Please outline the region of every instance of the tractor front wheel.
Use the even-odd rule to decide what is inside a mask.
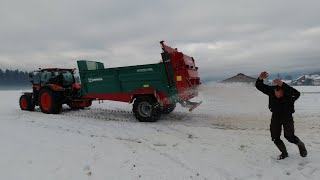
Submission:
[[[49,89],[42,89],[39,94],[39,100],[40,108],[43,113],[50,114],[58,114],[60,111],[63,105],[59,104],[59,98],[58,94]]]
[[[154,122],[158,120],[161,116],[161,107],[159,103],[154,97],[150,96],[139,96],[141,97],[137,97],[133,105],[133,111],[135,118],[141,122]]]
[[[30,95],[22,95],[19,100],[19,103],[21,110],[33,111],[34,110],[35,106],[32,101],[32,96]]]

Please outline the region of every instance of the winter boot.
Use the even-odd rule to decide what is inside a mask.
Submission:
[[[298,146],[300,154],[302,157],[306,157],[307,155],[307,151],[304,144],[300,139],[296,145]]]
[[[282,153],[283,154],[279,155],[277,159],[279,160],[286,159],[284,158],[288,157],[288,155],[286,147],[284,143],[282,142],[284,141],[279,141],[281,142],[276,143],[276,145],[278,148]]]
[[[279,160],[280,160],[284,159],[288,157],[288,153],[284,153],[280,154],[277,158]]]

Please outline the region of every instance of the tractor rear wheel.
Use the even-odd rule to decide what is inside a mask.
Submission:
[[[158,120],[161,116],[161,107],[159,103],[154,97],[150,96],[139,96],[141,97],[137,97],[133,105],[133,111],[135,118],[141,122],[154,122]]]
[[[25,95],[27,94],[23,95],[22,95],[19,100],[19,103],[21,110],[33,111],[35,107],[35,106],[32,101],[32,96],[30,95]]]
[[[162,107],[162,113],[165,114],[169,114],[174,111],[175,107],[176,109],[176,104],[168,104],[170,105],[166,105]]]
[[[59,103],[59,97],[58,93],[55,92],[51,90],[46,88],[47,89],[42,89],[39,94],[39,100],[40,108],[43,113],[50,114],[56,114],[60,113],[61,107],[62,109],[62,104]]]

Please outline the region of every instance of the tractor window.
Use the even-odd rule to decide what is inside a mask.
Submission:
[[[72,73],[68,71],[62,73],[64,81],[63,82],[64,85],[72,85],[74,82],[74,77]]]
[[[61,85],[65,86],[69,86],[73,84],[74,83],[74,79],[73,74],[69,71],[56,71],[54,72],[54,76],[57,80],[61,77],[57,77],[60,75],[62,76],[62,82],[61,82],[62,84]]]
[[[63,86],[69,86],[73,84],[75,80],[74,79],[73,73],[69,71],[43,71],[41,74],[40,79],[41,77],[41,83],[43,84],[47,84],[51,83],[55,84],[59,84]]]
[[[49,82],[49,81],[52,77],[52,73],[49,71],[43,71],[41,74],[40,78],[42,83],[44,83],[45,84]]]
[[[40,80],[41,76],[40,78],[40,73],[36,72],[34,75],[33,79],[35,84],[40,84]]]

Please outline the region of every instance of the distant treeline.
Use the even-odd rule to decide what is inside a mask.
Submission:
[[[4,70],[0,69],[0,87],[6,87],[6,86],[13,87],[24,87],[31,86],[30,80],[31,80],[29,76],[29,72],[23,71],[17,70],[19,69],[13,70],[7,70],[9,69]],[[79,76],[75,76],[75,79],[76,83],[80,83],[80,79]],[[36,83],[37,78],[33,79]],[[2,89],[4,88],[0,88]]]
[[[9,69],[4,70],[0,69],[0,86],[26,86],[30,83],[29,80],[30,80],[29,77],[28,72],[24,71],[14,70],[7,70]]]

